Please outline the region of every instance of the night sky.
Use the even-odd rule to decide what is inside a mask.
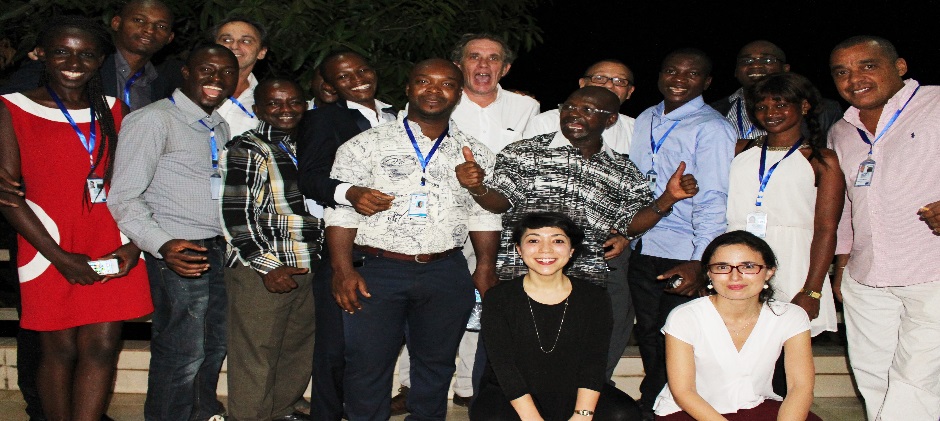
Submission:
[[[828,54],[835,44],[853,35],[869,34],[882,36],[892,41],[909,65],[908,75],[925,84],[940,84],[940,1],[903,1],[801,0],[760,2],[683,0],[663,1],[624,1],[606,0],[586,1],[556,0],[538,8],[536,15],[543,30],[544,43],[529,52],[521,52],[507,76],[501,83],[504,88],[524,90],[535,95],[545,110],[553,108],[577,87],[577,79],[590,64],[604,58],[616,58],[628,64],[635,73],[637,89],[620,111],[634,117],[648,107],[662,101],[656,83],[660,61],[669,51],[682,47],[695,47],[706,51],[715,63],[711,88],[705,92],[705,101],[709,102],[728,95],[739,87],[733,76],[735,55],[743,45],[754,39],[766,39],[780,46],[785,52],[792,71],[803,74],[815,83],[825,97],[840,100],[828,72]]]

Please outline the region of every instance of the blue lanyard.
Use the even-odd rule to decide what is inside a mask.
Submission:
[[[403,123],[408,136],[418,157],[418,161],[421,166],[423,174],[426,173],[426,168],[435,153],[444,139],[448,134],[449,130],[449,126],[444,130],[435,142],[428,154],[427,157],[424,157],[419,147],[416,139],[408,123],[407,117],[404,117]],[[421,185],[424,186],[426,181],[424,175],[422,176]]]
[[[650,129],[650,141],[652,153],[652,163],[655,168],[655,159],[664,142],[673,129],[678,125],[681,120],[675,121],[672,125],[658,141],[654,141],[653,134],[653,122],[651,118]]]
[[[293,153],[284,145],[283,141],[279,141],[277,144],[279,148],[285,152],[289,157],[293,163],[296,169],[298,167],[298,163],[297,159]]]
[[[131,107],[130,92],[131,88],[138,78],[143,75],[144,69],[141,69],[133,75],[126,83],[124,87],[124,103],[129,107]]]
[[[218,163],[219,161],[217,145],[214,128],[210,127],[200,118],[199,123],[201,124],[210,131],[210,136],[211,160],[213,170],[218,170]],[[176,102],[172,95],[168,98],[175,106]]]
[[[761,206],[764,192],[773,173],[779,164],[802,146],[803,142],[802,136],[788,151],[785,155],[765,172],[766,164],[766,156],[769,142],[766,141],[762,147],[758,177],[759,177],[760,185],[756,202],[756,206]]]
[[[256,115],[248,110],[244,105],[233,96],[230,96],[229,99],[235,104],[247,115],[251,118],[256,118]]]
[[[886,125],[873,141],[869,139],[866,133],[861,128],[856,128],[862,140],[870,146],[869,157],[872,156],[874,144],[878,142],[888,130],[895,122],[903,111],[911,101],[916,94],[920,87],[919,85],[902,107],[898,110],[896,112]]]
[[[71,116],[68,110],[58,95],[47,85],[45,88],[76,133],[80,141],[89,154],[89,160],[92,172],[95,168],[95,164],[93,154],[96,143],[96,116],[92,104],[89,104],[90,114],[90,130],[88,139],[84,134]]]
[[[739,134],[741,134],[743,139],[747,139],[749,135],[753,132],[754,128],[753,123],[746,133],[744,131],[744,117],[742,104],[744,99],[738,98],[736,102],[737,112],[738,116],[737,123],[739,131]]]

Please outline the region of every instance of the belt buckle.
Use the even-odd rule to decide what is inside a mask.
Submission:
[[[433,255],[429,254],[424,255],[427,256],[427,261],[422,261],[418,258],[423,255],[419,254],[416,254],[415,256],[414,254],[414,259],[417,263],[424,264],[430,263],[432,260],[432,256]]]

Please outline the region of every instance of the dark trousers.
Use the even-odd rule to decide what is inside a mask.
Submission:
[[[315,273],[313,283],[313,291],[315,306],[315,345],[313,353],[313,362],[311,404],[311,418],[315,421],[340,421],[343,414],[344,393],[343,380],[345,365],[345,344],[343,328],[343,311],[337,304],[332,294],[331,281],[333,272],[326,257]]]
[[[41,405],[37,383],[37,374],[41,359],[41,349],[39,332],[31,330],[20,328],[17,334],[17,372],[18,378],[17,383],[26,403],[26,411],[30,421],[46,421]]]
[[[607,292],[610,297],[613,319],[611,339],[609,347],[606,376],[609,382],[617,365],[620,361],[626,348],[633,330],[635,315],[627,276],[631,251],[628,247],[622,254],[608,261],[608,265],[611,269],[607,276]]]
[[[605,384],[601,392],[594,412],[593,421],[638,421],[642,418],[636,402],[630,396],[609,384]],[[496,385],[488,384],[481,389],[479,398],[471,405],[470,421],[519,421],[520,417],[502,391]],[[565,418],[553,418],[542,414],[546,421],[566,421],[571,415],[566,413]],[[538,400],[535,396],[536,404],[538,407]]]
[[[363,309],[343,315],[346,346],[345,394],[347,415],[350,421],[388,420],[390,416],[390,396],[395,361],[399,353],[402,335],[407,334],[406,338],[411,354],[411,384],[407,405],[411,412],[407,421],[445,420],[448,388],[455,370],[455,356],[474,302],[473,284],[463,253],[455,253],[444,259],[426,264],[369,256],[355,251],[356,258],[365,258],[364,265],[357,270],[366,282],[371,298],[358,297]]]
[[[661,330],[669,313],[676,307],[697,298],[665,293],[666,282],[655,279],[658,275],[686,261],[642,255],[641,245],[638,245],[631,255],[628,274],[629,285],[636,314],[636,333],[645,374],[640,386],[641,398],[639,402],[641,409],[647,412],[651,412],[656,398],[666,384],[665,349],[664,337]]]
[[[197,278],[184,278],[169,269],[163,261],[147,253],[146,260],[154,308],[152,320],[151,357],[149,372],[147,397],[145,403],[145,419],[149,421],[176,421],[205,420],[224,411],[216,393],[221,366],[226,354],[227,300],[223,274],[225,242],[220,238],[192,241],[206,248],[210,270]]]

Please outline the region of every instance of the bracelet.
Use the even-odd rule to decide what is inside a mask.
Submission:
[[[800,291],[800,292],[814,299],[819,300],[820,300],[821,296],[822,296],[820,292],[818,292],[804,288],[803,287]]]
[[[486,186],[484,186],[485,190],[485,192],[481,194],[475,194],[471,191],[469,189],[467,190],[469,194],[473,197],[480,197],[484,196],[489,193],[490,189]]]
[[[653,211],[658,215],[662,217],[667,215],[672,212],[672,207],[670,206],[667,210],[663,211],[664,210],[660,209],[656,201],[654,199],[651,206]]]
[[[574,414],[576,415],[587,416],[592,416],[594,415],[594,411],[582,409],[580,410],[574,410]]]

